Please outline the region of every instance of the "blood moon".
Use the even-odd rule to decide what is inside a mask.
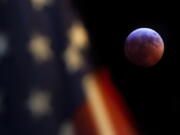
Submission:
[[[125,48],[124,46],[125,54],[126,56],[129,61],[136,65],[144,67],[150,67],[154,65],[159,62],[159,61],[162,57],[164,52],[164,43],[160,35],[155,31],[149,28],[139,28],[130,33],[127,38],[125,42]]]

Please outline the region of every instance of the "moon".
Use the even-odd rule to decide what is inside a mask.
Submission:
[[[130,62],[138,66],[146,67],[150,67],[153,66],[159,62],[163,55],[164,51],[164,43],[161,37],[155,30],[148,28],[139,28],[130,33],[126,39],[124,48],[125,54],[125,55]]]

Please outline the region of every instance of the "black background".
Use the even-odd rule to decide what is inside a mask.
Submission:
[[[176,4],[167,3],[164,1],[160,2],[154,1],[145,1],[141,2],[135,1],[117,1],[113,0],[109,1],[85,0],[73,0],[74,3],[79,11],[82,18],[90,34],[92,45],[92,53],[96,62],[97,67],[104,66],[110,69],[113,81],[125,98],[129,107],[133,113],[138,126],[143,135],[161,135],[165,133],[176,135],[180,134],[178,130],[178,124],[175,124],[178,120],[180,97],[178,93],[179,87],[178,88],[179,79],[179,31],[179,23],[178,8],[175,7]],[[124,42],[128,34],[133,30],[140,27],[148,27],[157,31],[163,38],[165,45],[165,52],[163,57],[159,63],[153,67],[147,68],[138,67],[132,64],[125,58],[123,48]]]
[[[129,107],[133,114],[140,132],[144,135],[161,135],[168,133],[171,135],[179,135],[179,123],[178,119],[180,103],[179,86],[179,46],[179,22],[180,14],[179,9],[179,4],[175,3],[168,3],[165,1],[133,1],[111,0],[107,1],[93,0],[72,0],[84,22],[89,32],[91,40],[92,46],[91,50],[97,67],[106,66],[111,72],[112,78],[120,93],[122,93],[126,100]],[[10,94],[6,100],[8,108],[9,108],[7,116],[3,117],[0,116],[0,126],[5,127],[10,125],[14,129],[15,129],[14,125],[24,125],[23,127],[29,127],[29,123],[33,125],[33,120],[28,119],[22,120],[26,114],[22,106],[24,95],[27,96],[28,91],[23,91],[31,81],[27,79],[31,76],[31,72],[33,72],[30,68],[29,57],[23,49],[18,50],[26,41],[31,28],[31,24],[32,20],[28,19],[30,15],[30,8],[26,9],[30,3],[19,1],[8,1],[9,5],[2,10],[0,4],[0,16],[2,16],[2,20],[0,20],[0,26],[3,31],[7,29],[13,30],[13,44],[14,54],[10,54],[15,57],[5,60],[4,66],[1,65],[1,78],[0,83],[8,86]],[[133,30],[140,27],[149,27],[157,31],[161,35],[164,40],[165,46],[165,52],[161,61],[153,67],[147,68],[138,67],[132,64],[125,58],[123,48],[124,42],[128,34]],[[53,21],[57,24],[53,28],[57,31],[60,20],[53,16]],[[47,10],[47,15],[53,14],[56,10]],[[26,68],[21,71],[18,67],[25,64]],[[46,132],[43,127],[38,127],[39,131]],[[21,53],[16,56],[16,51]],[[52,78],[46,77],[45,81]],[[12,85],[9,85],[9,78]],[[52,86],[54,86],[54,81],[52,81]],[[21,83],[22,80],[27,83]],[[47,123],[48,128],[49,130],[49,123]],[[43,21],[45,24],[49,22]],[[17,74],[21,72],[21,76]],[[16,85],[16,89],[12,87]],[[24,80],[24,75],[27,78]],[[26,133],[26,128],[23,129]],[[23,130],[21,127],[19,131]],[[8,132],[14,132],[14,130]],[[44,28],[45,30],[49,28]],[[52,130],[54,131],[54,126]]]

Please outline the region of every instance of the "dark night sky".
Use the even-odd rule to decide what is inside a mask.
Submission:
[[[180,100],[180,95],[178,94],[179,54],[179,48],[178,50],[179,42],[178,31],[179,27],[178,20],[178,13],[177,9],[169,4],[159,4],[155,1],[144,1],[144,3],[133,3],[129,1],[123,3],[113,0],[106,2],[98,3],[94,0],[73,0],[78,9],[90,33],[92,44],[92,53],[94,54],[97,66],[107,66],[111,71],[112,77],[114,82],[120,91],[125,97],[129,106],[133,113],[138,124],[144,135],[160,135],[167,132],[174,135],[178,134],[175,122],[178,112],[179,114]],[[123,46],[126,36],[133,30],[140,27],[148,27],[157,31],[163,38],[165,45],[165,53],[161,61],[156,66],[149,68],[144,68],[138,67],[128,62],[124,55]]]
[[[174,121],[178,122],[177,117],[180,112],[180,95],[178,91],[180,90],[179,85],[179,62],[180,64],[179,56],[180,52],[179,47],[179,24],[179,13],[180,7],[177,8],[170,3],[165,3],[165,0],[158,3],[157,0],[151,0],[142,2],[134,1],[134,3],[130,1],[114,0],[105,1],[93,0],[72,0],[80,14],[89,32],[92,45],[92,53],[97,67],[105,66],[111,71],[112,79],[119,91],[125,98],[129,107],[133,114],[139,128],[143,135],[162,135],[165,133],[169,133],[169,135],[179,135],[180,133],[177,125]],[[156,66],[149,68],[138,67],[132,64],[125,58],[123,49],[124,42],[128,34],[135,29],[141,27],[148,27],[154,29],[161,35],[164,40],[165,46],[165,53],[161,61]],[[31,21],[26,20],[27,16],[22,13],[23,10],[27,11],[23,6],[23,2],[19,0],[19,4],[9,0],[10,6],[4,11],[8,11],[3,13],[4,9],[0,9],[0,16],[2,16],[2,20],[0,20],[0,29],[14,29],[12,30],[21,32],[17,34],[18,40],[16,40],[16,34],[12,34],[15,40],[19,46],[27,40],[25,38],[27,35],[20,36],[24,31],[29,32],[30,26],[28,25]],[[8,59],[1,71],[3,84],[11,77],[11,73],[13,77],[12,81],[14,85],[9,86],[11,90],[15,84],[14,78],[19,81],[20,90],[24,90],[27,84],[21,85],[22,76],[18,79],[17,79],[18,71],[17,74],[15,69],[8,65],[15,65],[13,60]],[[53,16],[55,23],[53,23],[53,29],[59,31],[57,25],[60,20]],[[19,72],[23,74],[26,70],[29,71],[28,64],[32,65],[26,61],[25,66],[26,64],[27,69],[21,71],[17,68]],[[25,21],[24,27],[21,27],[21,22],[24,18]],[[9,96],[20,95],[18,92],[14,91],[14,95]],[[18,106],[21,99],[14,103]],[[31,76],[31,72],[27,72],[27,77]],[[7,17],[12,14],[14,18],[9,18]],[[16,14],[21,13],[23,17],[18,16]],[[51,14],[50,10],[47,9],[47,13]],[[17,119],[14,123],[19,122],[18,116]],[[49,23],[43,20],[43,24]],[[21,118],[21,112],[17,115]],[[54,82],[52,79],[52,86],[54,86]],[[18,27],[13,27],[16,23]],[[25,59],[19,55],[22,59],[26,60],[26,56]],[[17,11],[18,7],[22,7]],[[6,24],[6,20],[8,20],[8,24]],[[12,70],[15,75],[10,72]],[[3,78],[3,76],[7,76],[7,78]],[[27,94],[25,90],[23,94]],[[23,51],[22,56],[25,55]],[[27,25],[26,29],[23,28]],[[19,60],[20,64],[21,65],[21,60]],[[23,41],[18,39],[24,39]],[[27,14],[30,15],[28,11]],[[17,48],[13,46],[16,50]],[[11,102],[15,100],[14,98]],[[27,58],[29,60],[28,55]]]

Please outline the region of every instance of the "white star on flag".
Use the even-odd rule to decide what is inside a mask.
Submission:
[[[31,0],[32,5],[34,9],[39,11],[40,10],[41,10],[45,7],[50,5],[51,3],[52,5],[53,0]]]
[[[0,58],[4,56],[8,51],[8,40],[7,36],[1,33],[0,34]]]
[[[39,90],[33,90],[33,91],[30,96],[27,103],[28,103],[27,106],[28,104],[28,109],[29,109],[33,116],[37,117],[41,117],[47,115],[52,112],[52,109],[50,104],[51,98],[49,93],[45,91]]]
[[[38,34],[37,34],[33,36],[31,41],[30,42],[29,46],[29,50],[32,55],[37,63],[41,63],[46,62],[52,58],[53,57],[53,53],[50,47],[50,43],[51,43],[49,38],[45,36]]]

